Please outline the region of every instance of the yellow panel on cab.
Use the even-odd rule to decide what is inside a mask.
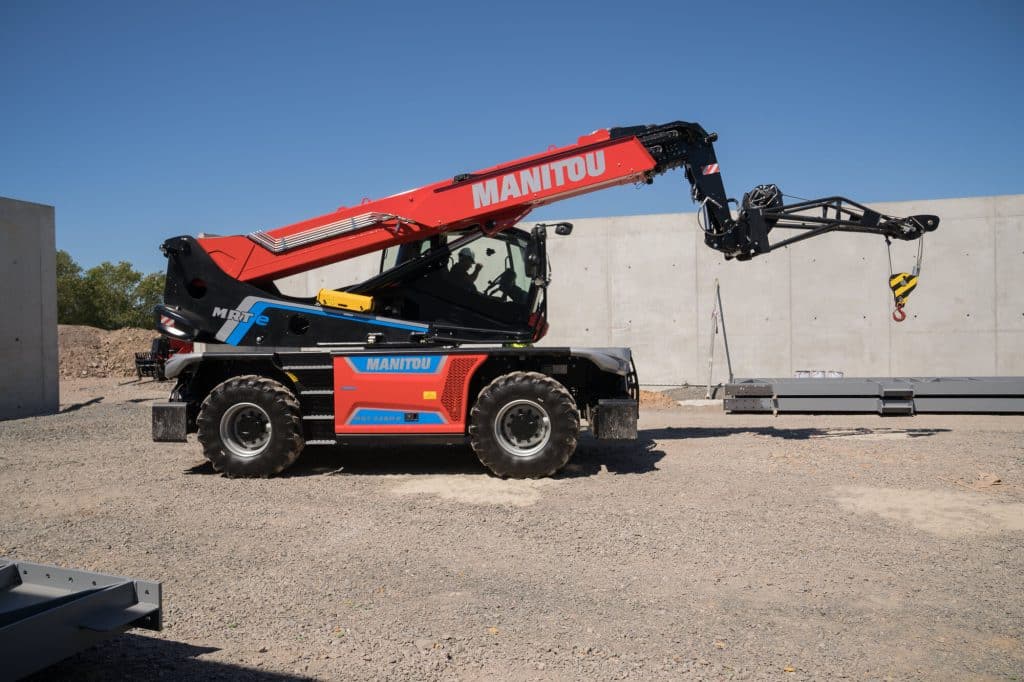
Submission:
[[[317,296],[317,300],[322,306],[335,308],[358,312],[366,312],[372,310],[373,304],[373,298],[369,296],[325,289],[321,289]]]

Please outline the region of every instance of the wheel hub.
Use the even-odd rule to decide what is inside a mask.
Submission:
[[[221,440],[227,450],[236,456],[244,458],[254,457],[262,453],[270,443],[272,432],[272,427],[269,416],[263,408],[253,403],[240,403],[233,405],[224,412],[220,422],[220,432]]]
[[[236,426],[236,432],[242,442],[248,445],[258,444],[265,434],[268,423],[262,416],[254,411],[250,410],[242,413],[237,419]]]
[[[534,400],[520,399],[506,404],[499,412],[495,420],[495,435],[502,448],[514,455],[521,457],[529,457],[542,450],[550,440],[551,432],[551,423],[546,409]]]
[[[538,432],[538,428],[541,424],[541,420],[538,414],[531,410],[524,408],[518,408],[507,417],[508,427],[509,432],[513,439],[519,442],[526,442],[535,437]]]

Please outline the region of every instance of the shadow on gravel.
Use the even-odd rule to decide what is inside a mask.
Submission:
[[[444,446],[411,446],[355,446],[335,448],[323,447],[312,448],[304,452],[295,465],[281,473],[282,477],[337,474],[342,475],[388,475],[403,474],[426,475],[471,475],[478,476],[487,472],[470,447],[464,445]],[[597,475],[603,468],[614,474],[641,474],[657,470],[656,462],[666,455],[663,451],[654,450],[655,442],[648,438],[622,443],[602,442],[585,435],[580,438],[579,447],[564,470],[556,474],[554,478],[573,478]]]
[[[611,441],[601,441],[587,435],[582,436],[577,450],[564,470],[555,475],[555,478],[574,478],[597,475],[603,468],[612,474],[643,474],[658,471],[657,462],[666,456],[664,451],[656,449],[656,443],[646,432],[641,431],[638,440],[621,442]]]
[[[184,470],[184,473],[190,475],[213,475],[217,473],[208,461],[204,461],[189,468]]]
[[[787,428],[742,427],[669,427],[640,430],[636,441],[600,441],[587,434],[581,434],[578,448],[568,464],[555,478],[577,478],[597,475],[603,469],[613,474],[644,474],[658,470],[657,463],[665,456],[665,452],[657,448],[657,441],[685,439],[719,438],[733,435],[752,434],[788,440],[851,438],[923,438],[952,430],[944,428],[898,429],[844,428]],[[306,449],[295,464],[280,474],[280,478],[335,475],[480,475],[486,471],[470,448],[464,445],[431,445],[427,446],[405,445],[383,446],[360,445],[331,447],[313,446]],[[207,461],[185,470],[186,475],[219,475]]]
[[[487,472],[470,447],[463,445],[443,446],[439,445],[421,446],[377,446],[362,445],[343,447],[314,446],[305,450],[294,465],[278,475],[282,478],[335,475],[467,475],[478,476]],[[564,470],[556,474],[555,478],[573,478],[597,475],[603,469],[614,474],[642,474],[657,470],[656,463],[665,456],[665,452],[655,449],[655,441],[648,436],[639,440],[619,443],[598,441],[586,434],[580,437],[579,447]],[[189,475],[219,475],[207,461],[184,470]]]
[[[60,410],[61,414],[73,412],[81,409],[85,407],[99,403],[105,399],[101,396],[86,401],[72,404]]]
[[[26,682],[47,682],[72,679],[77,681],[134,680],[162,679],[167,680],[249,680],[271,682],[307,680],[311,678],[275,673],[254,668],[200,659],[202,655],[220,651],[215,647],[201,646],[131,634],[125,634],[120,637],[78,654],[25,679]]]
[[[117,386],[137,385],[141,385],[154,383],[158,383],[157,380],[153,379],[146,381],[139,379],[130,379],[130,380],[118,383]]]
[[[279,474],[279,478],[334,475],[451,474],[480,475],[484,469],[469,446],[398,446],[390,447],[361,445],[357,446],[312,446],[305,449],[295,464]],[[183,471],[191,475],[219,475],[209,462],[203,462]]]
[[[427,446],[407,445],[383,446],[360,445],[335,447],[317,447],[306,450],[295,464],[284,472],[282,476],[320,475],[329,474],[352,475],[372,475],[407,474],[480,475],[483,471],[483,467],[471,449],[464,445],[431,445]]]
[[[757,427],[667,427],[661,428],[640,430],[641,438],[664,440],[722,437],[741,434],[752,434],[792,440],[862,437],[876,436],[882,438],[904,437],[909,438],[929,437],[938,433],[951,432],[946,428],[892,429],[888,428],[874,429],[862,427],[846,428],[791,428]]]

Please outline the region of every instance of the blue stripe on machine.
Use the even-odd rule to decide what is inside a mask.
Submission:
[[[291,311],[305,314],[325,317],[345,319],[353,322],[407,330],[415,332],[425,332],[429,330],[429,326],[410,323],[403,323],[389,320],[385,320],[371,316],[339,312],[329,312],[311,308],[291,306],[265,301],[258,301],[247,311],[241,311],[252,313],[248,321],[237,325],[226,341],[227,344],[238,345],[256,322],[257,317],[268,309]]]
[[[442,425],[447,423],[439,412],[422,412],[385,409],[359,408],[348,421],[348,425]]]
[[[350,356],[346,358],[357,372],[362,373],[428,374],[433,374],[439,371],[444,356],[436,355],[406,355],[367,356]]]

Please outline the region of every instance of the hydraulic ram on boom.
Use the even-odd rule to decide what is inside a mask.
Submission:
[[[212,466],[232,476],[267,476],[289,466],[305,446],[396,438],[470,443],[486,467],[499,476],[541,477],[560,470],[574,450],[582,418],[598,438],[631,438],[636,436],[638,381],[629,349],[533,347],[547,332],[546,289],[550,281],[544,224],[527,231],[514,227],[536,207],[615,185],[652,182],[655,176],[681,167],[697,201],[706,244],[731,259],[746,260],[788,244],[832,231],[878,234],[886,239],[916,240],[939,225],[936,216],[889,217],[840,196],[786,205],[776,185],[761,185],[735,202],[726,195],[713,145],[717,136],[694,123],[677,123],[598,130],[569,145],[282,227],[237,236],[168,238],[161,248],[169,260],[164,302],[156,308],[158,330],[179,343],[206,342],[205,352],[179,352],[167,361],[165,375],[178,380],[170,402],[154,407],[154,439],[180,441],[195,431]],[[303,298],[282,294],[275,282],[281,278],[373,252],[382,252],[380,273],[361,282]],[[894,274],[891,281],[898,312],[917,281],[915,272]],[[797,235],[772,242],[779,229],[797,229]],[[569,234],[571,224],[555,225],[557,234]]]

